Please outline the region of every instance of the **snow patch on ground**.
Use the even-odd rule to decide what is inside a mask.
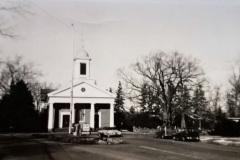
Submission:
[[[201,137],[200,138],[201,142],[210,143],[218,144],[223,145],[239,146],[240,146],[240,138],[236,137],[232,138],[227,137],[213,136],[203,136]]]
[[[240,141],[234,141],[222,139],[218,139],[220,140],[214,140],[213,143],[217,143],[223,145],[229,145],[240,146]]]

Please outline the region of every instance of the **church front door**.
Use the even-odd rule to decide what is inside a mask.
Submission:
[[[99,115],[96,113],[94,118],[95,122],[94,127],[95,125],[95,129],[99,128]]]
[[[69,123],[70,115],[63,115],[63,125],[62,123],[63,129],[65,127],[69,127]]]

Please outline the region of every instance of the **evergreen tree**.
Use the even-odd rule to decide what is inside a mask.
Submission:
[[[123,93],[121,83],[119,80],[118,90],[117,88],[115,102],[114,107],[115,105],[115,111],[118,112],[126,110],[124,108],[124,99],[125,101],[124,95],[124,91]]]
[[[229,91],[227,91],[227,97],[226,95],[227,101],[227,109],[228,115],[232,117],[239,116],[240,116],[240,98],[240,65],[238,62],[237,65],[239,67],[233,68],[233,75],[231,76],[229,80],[230,86],[231,87]]]
[[[159,112],[159,108],[155,106],[158,106],[158,97],[159,99],[157,91],[156,91],[151,87],[153,86],[151,86],[146,83],[145,82],[142,86],[140,93],[140,95],[138,100],[139,106],[140,104],[141,111],[146,112],[154,112],[158,113]]]
[[[229,116],[232,117],[236,116],[235,112],[237,105],[236,98],[234,97],[236,97],[232,90],[226,94],[227,102],[227,111]]]
[[[205,93],[202,88],[202,85],[198,85],[194,91],[192,102],[193,104],[194,113],[200,115],[205,115],[207,103],[207,101],[205,97]]]
[[[240,77],[237,83],[236,81],[232,86],[231,90],[227,92],[226,96],[227,100],[227,111],[229,116],[232,117],[239,116],[238,110],[240,109],[239,105],[240,99]]]
[[[148,91],[147,87],[148,89],[147,85],[148,86],[145,82],[142,86],[140,93],[140,95],[139,102],[138,102],[140,106],[141,110],[142,111],[146,111],[147,109],[148,93],[147,89]]]
[[[28,132],[35,131],[38,129],[38,113],[35,109],[35,107],[33,103],[33,98],[30,91],[24,81],[21,80],[15,84],[12,83],[9,94],[4,95],[0,104],[0,127],[2,131],[24,132]]]
[[[225,114],[222,110],[222,109],[220,105],[217,109],[216,116],[215,114],[216,120],[224,120],[225,118]]]
[[[181,112],[185,113],[186,112],[190,109],[191,109],[192,105],[191,96],[190,97],[190,92],[187,86],[184,86],[181,92],[180,103],[179,101],[180,105],[180,108]]]
[[[185,115],[185,114],[188,115],[190,111],[191,113],[192,103],[192,98],[190,94],[190,90],[187,86],[183,86],[183,87],[179,89],[175,100],[176,102],[176,109],[174,115],[174,125],[181,126],[182,128],[186,128]]]

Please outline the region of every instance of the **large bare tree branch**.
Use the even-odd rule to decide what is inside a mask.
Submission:
[[[120,70],[119,75],[128,86],[127,90],[130,91],[128,96],[131,98],[138,97],[137,95],[140,95],[140,90],[143,84],[146,83],[153,89],[153,91],[158,93],[156,98],[162,103],[157,105],[165,110],[166,114],[167,121],[172,121],[173,103],[174,98],[178,90],[185,85],[186,86],[191,86],[200,83],[198,82],[203,82],[203,76],[204,74],[198,64],[196,60],[190,57],[186,57],[181,54],[175,52],[168,54],[163,52],[159,52],[161,53],[151,54],[143,58],[142,60],[135,63],[131,65],[130,69],[131,73],[127,73],[123,70]],[[165,113],[159,113],[163,115]]]
[[[1,0],[0,3],[0,36],[10,38],[16,38],[17,36],[13,31],[14,22],[17,17],[25,17],[26,14],[30,14],[32,13],[28,11],[28,7],[24,1],[25,0],[13,1],[5,0]]]

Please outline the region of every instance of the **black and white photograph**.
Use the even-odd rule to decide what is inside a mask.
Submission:
[[[0,160],[240,160],[240,155],[240,0],[234,0],[0,0]]]

